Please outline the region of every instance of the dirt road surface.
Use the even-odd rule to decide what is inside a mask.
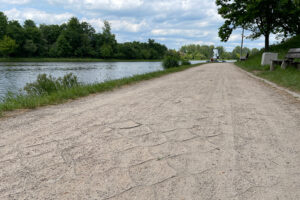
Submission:
[[[60,105],[43,108],[0,120],[0,199],[50,199],[145,200],[254,200],[300,200],[300,104],[298,100],[251,77],[232,64],[207,64],[201,66],[106,93],[96,95]]]

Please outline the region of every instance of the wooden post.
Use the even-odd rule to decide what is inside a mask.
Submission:
[[[241,61],[243,51],[243,47],[244,37],[244,28],[243,26],[242,33],[242,37],[241,46],[240,55],[240,59]]]
[[[274,69],[274,61],[272,61],[270,67],[270,71],[273,71]]]
[[[287,63],[284,59],[281,65],[282,70],[283,69],[286,69]]]

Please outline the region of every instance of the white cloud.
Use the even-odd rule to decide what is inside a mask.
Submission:
[[[77,7],[88,9],[91,10],[95,10],[99,9],[104,10],[102,9],[109,10],[117,10],[130,9],[138,7],[142,5],[143,4],[143,0],[67,0],[63,1],[59,0],[48,0],[49,3],[53,5],[58,4],[63,4],[67,6],[76,5],[81,5]]]
[[[204,31],[192,29],[188,30],[180,29],[171,29],[167,28],[169,29],[154,29],[150,32],[154,35],[162,36],[183,35],[191,37],[204,37],[208,35],[209,35],[209,33],[208,31]]]
[[[12,8],[14,9],[4,11],[5,15],[7,15],[9,19],[12,19],[22,21],[29,19],[33,20],[37,23],[39,24],[43,23],[50,24],[60,24],[65,22],[73,16],[73,15],[69,13],[57,14],[48,13],[46,12],[34,9],[29,9],[19,10],[15,8]]]
[[[232,34],[229,39],[229,42],[232,42],[241,41],[242,37],[241,34]]]
[[[119,31],[136,32],[142,31],[142,29],[146,29],[148,26],[146,22],[147,21],[135,22],[131,21],[133,20],[128,20],[122,19],[124,20],[112,20],[110,21],[112,25],[114,31],[115,30]]]
[[[21,5],[27,4],[31,2],[31,0],[0,0],[0,3],[6,4]]]
[[[117,20],[109,20],[110,25],[111,24],[113,32],[114,31],[120,31],[136,33],[148,27],[146,21],[136,22],[130,19],[121,19]],[[85,21],[89,23],[99,32],[100,32],[103,26],[104,20],[103,20],[99,18],[95,18],[91,19],[84,18],[80,21]]]
[[[197,42],[193,42],[193,44],[206,45],[215,45],[215,43],[214,42],[206,41],[195,41]]]

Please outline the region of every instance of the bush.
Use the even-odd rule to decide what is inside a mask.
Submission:
[[[187,60],[182,60],[181,65],[191,65],[191,62]]]
[[[39,74],[36,81],[32,83],[27,83],[24,89],[29,95],[45,95],[50,94],[57,91],[65,89],[75,87],[73,86],[78,86],[79,84],[77,77],[71,73],[70,73],[61,78],[61,77],[56,79],[50,75],[48,76],[45,74]]]
[[[163,66],[165,69],[169,68],[178,67],[179,65],[180,56],[179,53],[174,50],[169,50],[166,54],[163,60]]]
[[[60,87],[64,88],[62,89],[71,88],[79,85],[78,79],[77,76],[76,76],[71,73],[68,73],[70,74],[66,74],[63,78],[58,78],[58,80]]]

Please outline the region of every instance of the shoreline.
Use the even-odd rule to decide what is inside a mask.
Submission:
[[[16,95],[9,98],[4,98],[4,100],[0,102],[0,118],[5,117],[6,113],[17,110],[28,109],[32,109],[49,105],[61,104],[69,100],[73,100],[81,98],[92,94],[105,92],[114,90],[123,86],[128,85],[134,84],[139,82],[156,78],[164,76],[169,74],[178,72],[195,67],[196,67],[201,65],[205,63],[197,63],[199,64],[187,65],[181,66],[148,73],[136,75],[120,79],[113,80],[100,83],[88,84],[81,85],[67,89],[60,90],[47,95],[36,96],[24,95]]]
[[[161,62],[164,60],[162,59],[106,59],[88,58],[0,58],[0,64],[3,63],[22,62]],[[189,60],[192,61],[208,61],[208,59],[204,60]]]
[[[154,60],[148,59],[131,59],[133,60],[127,59],[106,59],[88,58],[0,58],[0,63],[20,62],[160,62],[163,60],[161,59],[152,59]]]

